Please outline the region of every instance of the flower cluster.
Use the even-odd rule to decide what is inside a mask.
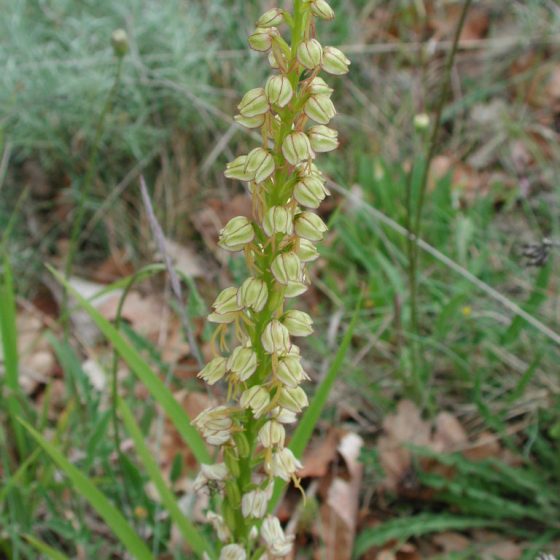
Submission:
[[[325,0],[295,0],[293,14],[275,7],[261,16],[249,41],[251,48],[268,54],[268,60],[274,71],[265,84],[246,93],[240,101],[236,121],[249,129],[260,128],[263,144],[226,165],[226,178],[247,182],[253,199],[254,219],[238,216],[229,221],[220,233],[219,246],[231,252],[243,251],[251,274],[239,287],[225,288],[216,299],[208,320],[217,324],[214,341],[219,341],[216,356],[199,372],[199,377],[211,385],[223,380],[228,385],[228,404],[205,409],[193,422],[209,444],[221,447],[223,463],[203,466],[194,487],[223,495],[221,513],[209,512],[208,517],[222,543],[220,560],[243,560],[247,558],[279,558],[289,554],[292,546],[277,518],[266,515],[275,477],[300,485],[296,474],[302,465],[286,445],[285,425],[295,422],[298,414],[308,405],[307,395],[300,385],[308,377],[302,366],[299,348],[292,342],[292,338],[309,336],[313,331],[311,317],[303,311],[285,308],[286,299],[297,297],[306,291],[309,284],[307,265],[319,257],[314,244],[323,238],[328,228],[315,211],[328,194],[323,175],[314,162],[317,154],[334,150],[338,145],[338,132],[327,125],[337,112],[330,98],[333,91],[319,75],[321,71],[336,75],[346,74],[350,62],[341,51],[333,47],[323,47],[315,37],[315,19],[332,20],[335,13]],[[279,29],[282,24],[291,29],[291,45],[284,40]],[[237,344],[230,352],[227,342],[230,328]]]

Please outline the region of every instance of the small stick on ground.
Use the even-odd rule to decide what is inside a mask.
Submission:
[[[144,177],[140,174],[140,187],[142,198],[152,233],[158,249],[162,256],[169,275],[172,292],[177,300],[180,319],[183,330],[187,339],[193,355],[197,361],[200,368],[204,367],[204,362],[201,351],[198,346],[191,321],[186,312],[183,298],[181,285],[170,256],[166,248],[166,242],[164,234],[160,225],[155,215]]]

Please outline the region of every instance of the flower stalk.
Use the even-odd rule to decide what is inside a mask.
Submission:
[[[220,233],[219,245],[230,252],[243,251],[251,276],[238,287],[225,288],[215,300],[209,320],[217,324],[213,340],[216,355],[198,375],[211,385],[221,381],[227,384],[227,403],[203,411],[193,422],[207,442],[221,449],[222,462],[212,466],[203,465],[194,487],[222,496],[220,512],[208,512],[208,519],[222,544],[220,560],[253,560],[285,557],[292,549],[291,538],[285,535],[277,518],[266,515],[275,477],[299,485],[298,472],[302,465],[285,445],[286,437],[285,425],[295,423],[298,414],[309,404],[301,385],[308,377],[301,364],[300,351],[291,338],[307,336],[313,332],[311,317],[302,311],[285,309],[286,301],[305,293],[309,284],[307,264],[319,257],[314,244],[323,238],[328,228],[314,211],[328,194],[323,176],[314,163],[317,154],[334,150],[338,145],[338,133],[327,126],[336,111],[330,97],[332,90],[318,74],[323,70],[334,75],[346,74],[350,61],[335,47],[322,47],[316,37],[316,19],[331,20],[335,13],[325,0],[294,0],[292,13],[276,7],[262,15],[249,39],[251,48],[267,54],[274,73],[263,86],[249,90],[241,100],[236,121],[248,128],[261,129],[262,145],[228,163],[225,173],[226,177],[247,182],[253,199],[253,220],[238,216],[229,221]],[[280,25],[290,29],[291,44],[281,36]],[[238,346],[229,348],[227,335],[232,335]]]

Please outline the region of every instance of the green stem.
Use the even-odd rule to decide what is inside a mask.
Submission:
[[[410,294],[411,320],[411,333],[420,340],[418,317],[418,240],[421,234],[422,217],[426,194],[430,167],[438,145],[438,139],[444,107],[448,96],[452,70],[458,48],[459,40],[472,0],[465,0],[460,18],[455,31],[452,47],[447,59],[440,92],[436,108],[434,123],[428,145],[427,153],[423,163],[418,199],[415,210],[414,219],[412,219],[412,188],[414,169],[410,172],[407,193],[407,228],[409,232],[408,241],[409,262],[408,273],[408,278]],[[413,384],[417,399],[421,397],[421,381],[419,377],[418,364],[415,364],[413,375]],[[417,343],[413,342],[413,352],[417,355]]]

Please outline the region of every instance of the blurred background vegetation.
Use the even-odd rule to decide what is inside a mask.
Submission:
[[[434,112],[445,75],[443,70],[462,4],[451,0],[332,0],[338,19],[320,28],[322,43],[340,46],[352,60],[351,74],[334,84],[342,149],[324,159],[323,168],[333,182],[332,195],[322,211],[331,228],[305,302],[316,319],[316,335],[307,343],[307,366],[316,381],[325,371],[360,299],[362,306],[351,349],[318,438],[336,425],[359,432],[365,440],[361,458],[365,466],[358,551],[390,549],[396,558],[534,558],[540,550],[560,550],[560,378],[558,259],[555,243],[560,243],[560,50],[560,5],[554,0],[474,1],[462,32],[422,215],[421,238],[456,265],[421,251],[417,269],[418,299],[410,304],[410,247],[399,226],[407,227],[416,209],[429,133],[415,126],[415,116]],[[145,477],[130,460],[127,488],[121,488],[115,466],[104,392],[92,391],[83,364],[93,360],[109,372],[108,350],[75,334],[72,345],[60,346],[59,299],[44,263],[63,269],[76,207],[80,199],[102,113],[118,69],[110,38],[116,27],[127,31],[131,48],[123,61],[121,82],[104,120],[74,268],[75,276],[105,285],[159,259],[138,189],[140,173],[147,179],[158,220],[191,271],[188,308],[204,349],[208,337],[202,319],[216,289],[244,276],[240,260],[224,258],[215,246],[215,234],[230,216],[250,210],[242,185],[223,179],[224,164],[253,145],[253,139],[231,119],[242,93],[262,82],[269,71],[264,57],[247,49],[246,37],[268,3],[255,1],[3,0],[0,22],[0,130],[3,155],[0,170],[0,230],[14,222],[5,251],[14,273],[20,329],[30,328],[35,336],[21,352],[27,368],[45,373],[29,383],[26,405],[32,417],[51,429],[68,453],[120,503],[163,559],[189,557],[169,546],[169,520],[158,517],[158,505],[145,489]],[[20,535],[30,531],[76,558],[118,558],[118,549],[44,460],[36,462],[36,475],[0,506],[0,547],[6,558],[34,558],[36,553]],[[399,406],[411,402],[432,431],[443,413],[451,414],[463,431],[457,448],[395,435],[411,456],[390,478],[381,439],[391,437],[387,418],[409,419]],[[193,359],[168,355],[130,319],[125,333],[177,390],[197,389]],[[462,530],[467,542],[457,551],[423,536]],[[135,402],[147,434],[158,416],[152,404]],[[1,468],[5,485],[18,465],[4,441]],[[164,276],[143,284],[139,298],[167,292]],[[486,551],[485,537],[514,546],[518,556]],[[502,303],[504,299],[524,309],[542,328],[535,328]],[[175,450],[165,467],[177,481],[182,470]],[[53,356],[43,370],[37,364],[37,347]],[[318,546],[302,529],[302,550]],[[543,258],[528,263],[526,243]],[[481,282],[499,292],[501,300],[479,287]],[[464,449],[487,449],[474,459]],[[491,537],[474,531],[479,526],[492,529]],[[402,543],[412,546],[417,556],[407,556]],[[79,405],[89,392],[92,400],[84,410]]]

